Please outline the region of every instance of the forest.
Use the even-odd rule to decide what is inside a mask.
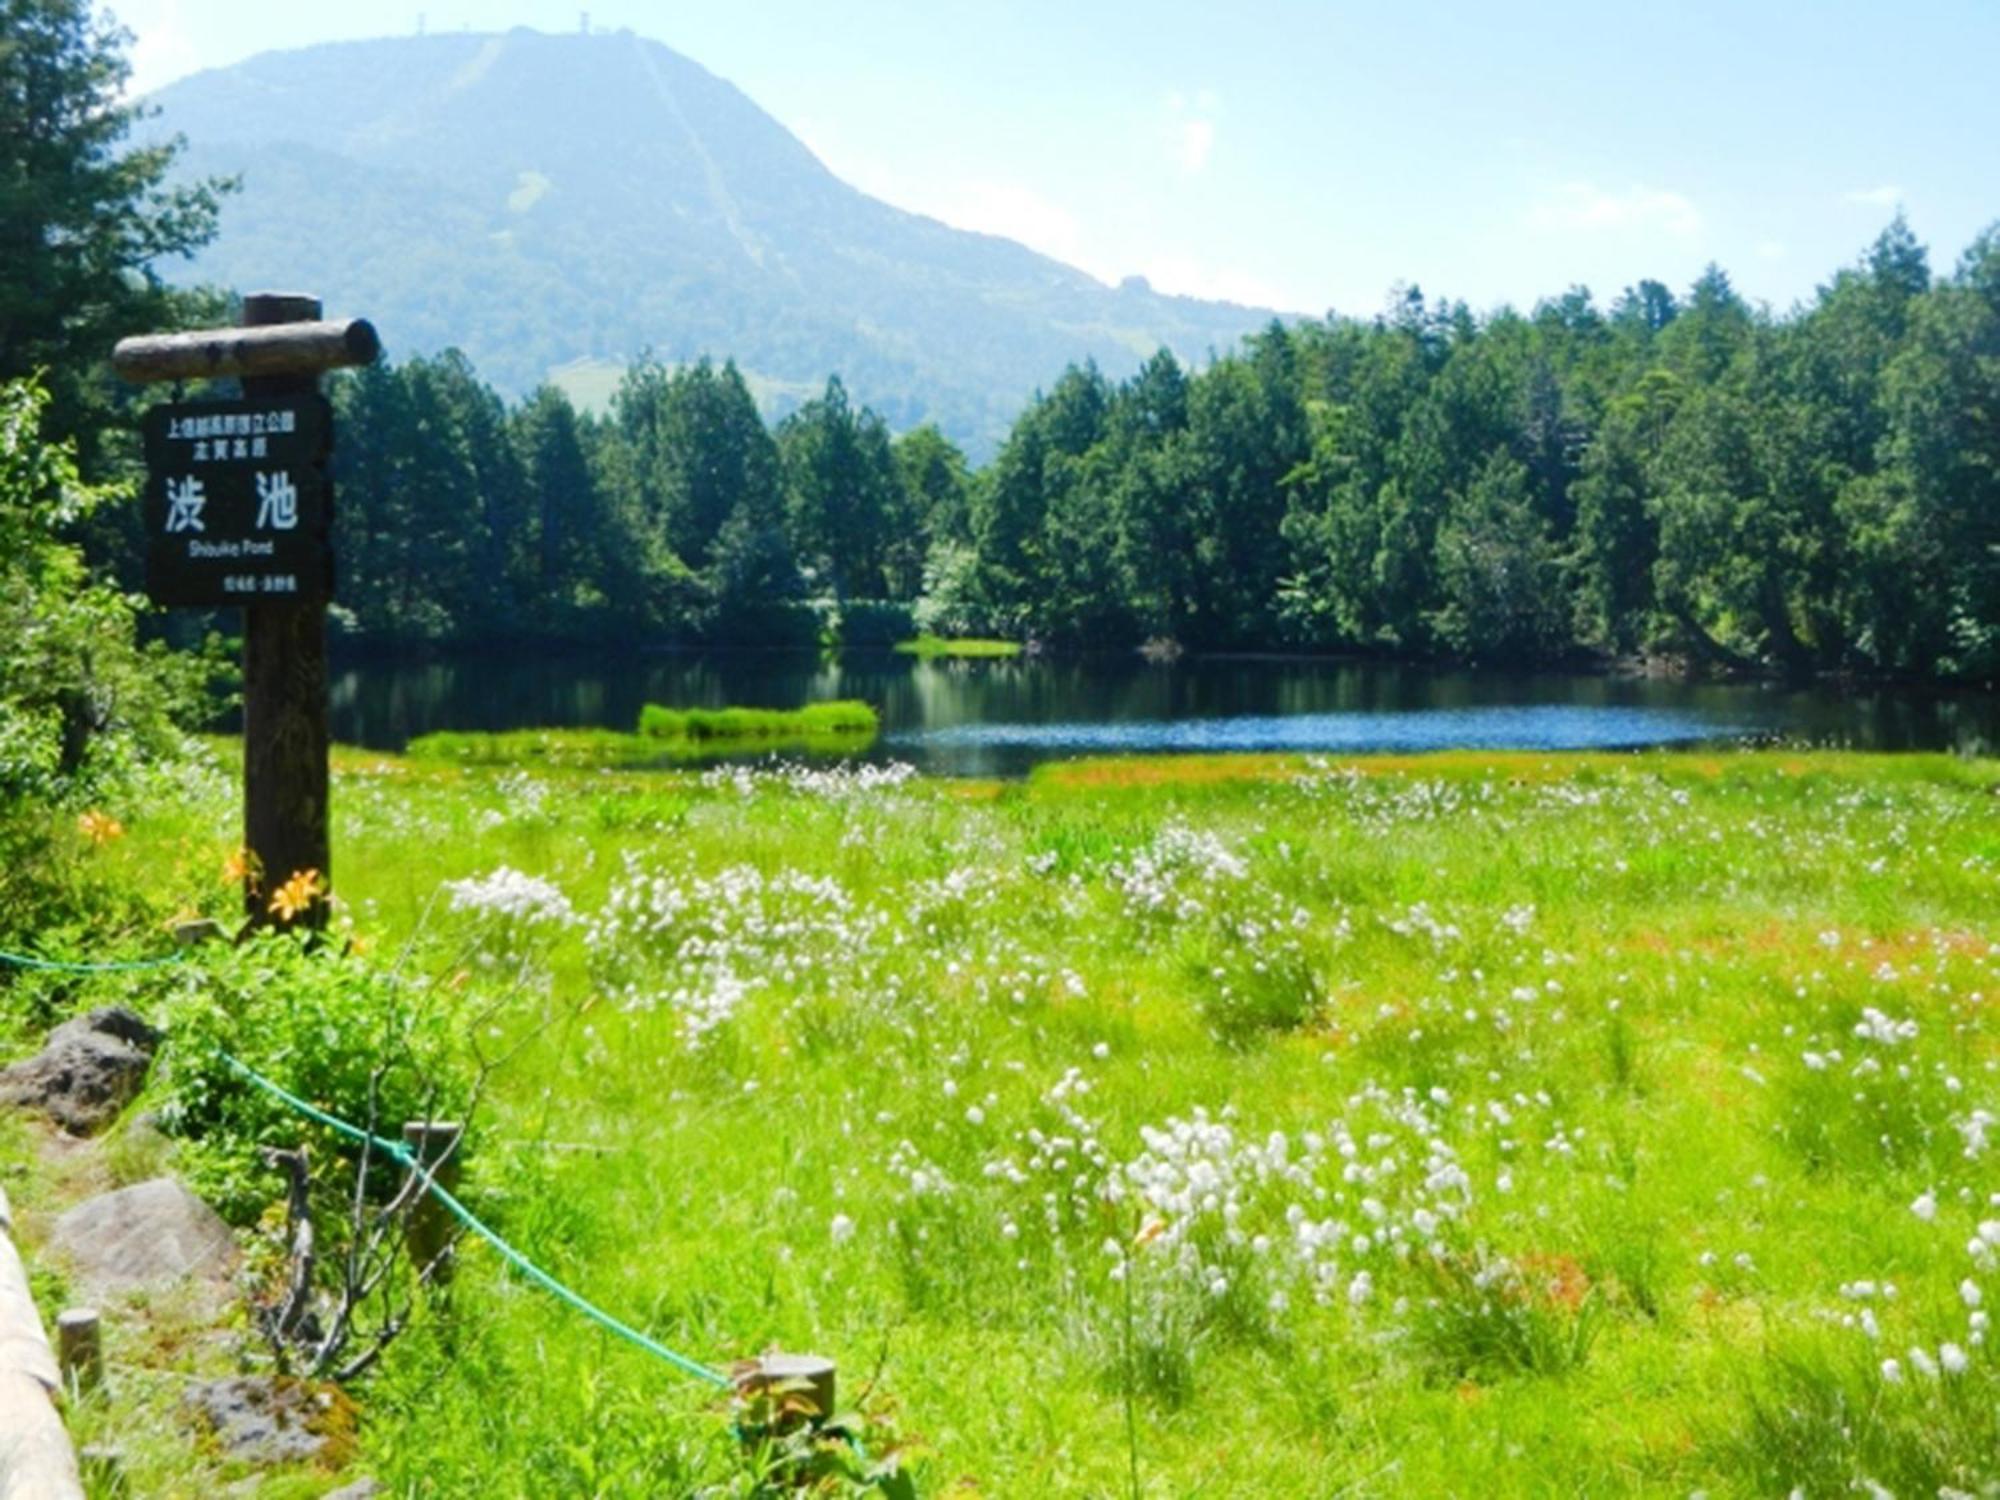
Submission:
[[[2000,233],[1988,231],[1942,276],[1900,217],[1810,304],[1782,317],[1747,302],[1713,266],[1684,295],[1645,280],[1602,308],[1586,290],[1484,315],[1407,288],[1379,316],[1277,323],[1198,370],[1161,351],[1123,383],[1087,364],[1067,369],[1021,413],[992,464],[977,471],[931,426],[895,434],[835,379],[772,430],[733,363],[634,364],[602,416],[578,410],[554,387],[510,407],[457,352],[376,368],[336,382],[340,629],[353,640],[406,643],[547,640],[811,644],[850,619],[857,644],[883,629],[1013,637],[1060,650],[1172,642],[1187,649],[1337,651],[1517,663],[1655,656],[1712,667],[1982,680],[2000,667]]]
[[[1941,272],[1900,215],[1807,303],[1779,312],[1745,298],[1714,265],[1683,292],[1643,279],[1602,305],[1585,289],[1488,312],[1400,287],[1377,315],[1277,322],[1192,369],[1163,350],[1121,382],[1088,363],[1051,373],[983,467],[928,425],[897,432],[835,379],[772,427],[726,349],[692,363],[639,359],[601,412],[578,409],[553,386],[509,403],[458,352],[409,359],[334,379],[338,636],[355,643],[874,644],[909,634],[1000,637],[1067,651],[1169,643],[1193,651],[1288,650],[1527,664],[1644,658],[1726,669],[1985,681],[2000,668],[2000,224]],[[228,320],[227,293],[175,288],[164,272],[214,239],[232,179],[171,180],[179,143],[126,147],[139,108],[121,100],[122,45],[69,0],[34,0],[17,17],[22,46],[0,58],[20,212],[0,221],[0,377],[46,384],[50,437],[75,441],[84,478],[135,493],[140,396],[117,389],[103,362],[119,334]],[[99,570],[136,589],[142,550],[137,502],[107,503],[73,528]]]

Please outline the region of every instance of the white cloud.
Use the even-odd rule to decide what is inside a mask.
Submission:
[[[1853,204],[1876,207],[1894,207],[1900,205],[1904,195],[1901,186],[1894,184],[1886,184],[1867,189],[1850,190],[1842,195],[1843,201]]]
[[[1195,257],[1169,254],[1149,257],[1139,270],[1157,292],[1291,311],[1304,310],[1303,300],[1286,294],[1275,285],[1252,273],[1208,263]]]
[[[937,200],[922,205],[920,210],[958,228],[1003,236],[1077,266],[1086,260],[1083,238],[1077,219],[1070,211],[1023,183],[998,180],[968,180],[948,188]]]
[[[1061,260],[1109,283],[1114,278],[1113,267],[1098,263],[1089,253],[1082,227],[1072,211],[1023,182],[994,178],[936,178],[914,175],[874,155],[852,150],[840,136],[815,120],[794,123],[790,129],[831,172],[852,187],[901,209],[935,218],[955,228],[1002,236]]]
[[[1203,172],[1210,161],[1216,139],[1216,118],[1221,108],[1221,98],[1215,90],[1203,87],[1190,95],[1175,90],[1166,96],[1167,119],[1165,133],[1169,156],[1184,173],[1191,175]]]
[[[188,31],[180,0],[151,0],[151,4],[130,0],[116,9],[120,21],[134,34],[128,57],[132,69],[127,85],[127,97],[138,98],[202,67],[202,56]]]
[[[1184,171],[1195,173],[1202,171],[1207,164],[1214,145],[1215,127],[1213,122],[1205,119],[1185,121],[1180,128],[1180,162]]]
[[[1055,258],[1110,286],[1136,270],[1159,292],[1298,312],[1313,306],[1312,299],[1290,294],[1258,274],[1212,263],[1194,255],[1160,251],[1150,236],[1136,241],[1099,210],[1076,210],[1034,186],[1010,177],[921,177],[866,152],[854,150],[838,131],[817,120],[793,122],[792,130],[831,171],[861,190],[904,209],[932,217],[956,228],[1001,236]],[[1169,97],[1175,165],[1190,173],[1203,169],[1214,144],[1214,122],[1193,109],[1213,110],[1221,101],[1209,90]]]
[[[1532,228],[1549,231],[1613,231],[1644,230],[1661,232],[1680,238],[1691,238],[1700,232],[1704,218],[1691,200],[1678,192],[1637,184],[1620,191],[1604,190],[1587,181],[1571,181],[1543,191],[1528,213],[1528,222]]]

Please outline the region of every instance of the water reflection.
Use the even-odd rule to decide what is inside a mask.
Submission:
[[[1618,747],[1774,733],[1863,748],[1991,751],[2000,740],[2000,706],[1992,695],[1682,682],[1579,674],[1446,671],[1348,662],[1211,658],[1161,665],[1124,657],[1031,661],[932,661],[884,654],[825,660],[756,653],[640,657],[608,651],[526,659],[488,655],[421,661],[362,661],[336,669],[333,684],[334,733],[340,740],[392,750],[429,729],[503,729],[533,726],[634,726],[642,705],[792,707],[827,698],[860,698],[878,707],[885,728],[872,756],[905,759],[942,774],[1018,774],[1045,758],[1086,753],[1216,749],[1414,750],[1457,746],[1541,748]]]

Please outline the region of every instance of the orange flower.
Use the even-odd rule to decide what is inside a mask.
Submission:
[[[261,884],[262,874],[261,863],[255,853],[246,847],[241,847],[229,854],[224,860],[221,873],[221,883],[225,885],[238,885],[247,883],[253,890]]]
[[[324,893],[325,889],[320,873],[316,868],[296,872],[273,892],[268,910],[289,922],[309,910]]]
[[[1135,1235],[1133,1241],[1133,1248],[1142,1248],[1164,1233],[1167,1226],[1161,1219],[1155,1218],[1148,1220]]]
[[[78,830],[94,844],[102,845],[123,836],[124,830],[119,821],[102,812],[93,810],[84,813],[78,817]]]

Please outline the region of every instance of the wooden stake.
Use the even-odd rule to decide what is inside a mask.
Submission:
[[[448,1192],[456,1193],[460,1172],[459,1144],[463,1128],[458,1122],[430,1121],[409,1121],[402,1126],[403,1141],[417,1162],[431,1168],[430,1179]],[[425,1189],[405,1220],[405,1242],[414,1268],[420,1272],[443,1252],[452,1233],[453,1216]],[[434,1283],[448,1279],[452,1268],[448,1260],[432,1275]]]
[[[244,841],[263,880],[246,879],[246,910],[252,921],[321,927],[326,921],[330,880],[328,699],[324,599],[248,603],[244,613]],[[244,326],[317,324],[322,310],[318,297],[265,292],[244,297],[242,319]],[[319,377],[312,373],[246,375],[242,383],[247,397],[277,397],[316,392]],[[271,893],[293,877],[316,871],[319,894],[290,920],[272,911]]]
[[[776,1429],[782,1432],[803,1421],[816,1426],[835,1415],[836,1369],[834,1361],[815,1355],[772,1351],[740,1368],[734,1379],[739,1398],[749,1400],[766,1395],[780,1405],[789,1393],[811,1401],[813,1413],[777,1413]]]
[[[103,1368],[99,1312],[92,1308],[72,1308],[61,1313],[57,1318],[59,1362],[65,1388],[80,1393],[95,1389],[102,1382]]]

